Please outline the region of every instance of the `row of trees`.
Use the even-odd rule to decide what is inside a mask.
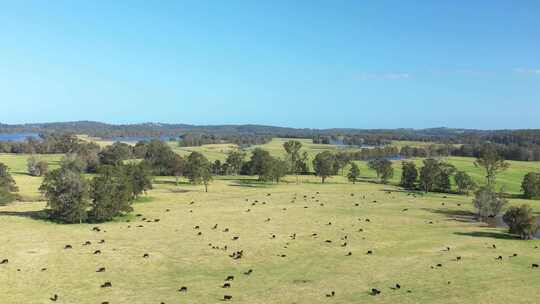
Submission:
[[[438,159],[429,158],[424,160],[423,161],[423,167],[418,170],[415,163],[406,161],[402,162],[402,173],[400,185],[407,189],[415,189],[419,188],[425,192],[451,192],[452,190],[451,178],[453,178],[459,193],[463,193],[467,194],[477,186],[469,175],[463,171],[459,171],[451,164]]]

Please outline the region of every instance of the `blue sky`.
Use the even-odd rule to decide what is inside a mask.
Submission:
[[[348,127],[360,128],[435,127],[439,126],[490,129],[513,128],[540,128],[540,1],[534,1],[308,1],[154,1],[131,1],[13,1],[0,4],[0,123],[91,120],[115,123],[160,122],[202,124],[230,124],[249,123],[312,128]]]

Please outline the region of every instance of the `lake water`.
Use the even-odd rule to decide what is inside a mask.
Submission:
[[[5,141],[22,142],[26,140],[26,138],[31,137],[37,139],[39,139],[39,134],[37,133],[0,133],[0,141]]]
[[[181,137],[177,136],[178,137],[164,135],[162,136],[123,136],[108,138],[108,140],[114,141],[127,142],[131,142],[148,141],[156,139],[164,141],[169,141],[171,138],[176,140]]]

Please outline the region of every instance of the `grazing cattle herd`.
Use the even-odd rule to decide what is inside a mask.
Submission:
[[[281,259],[295,258],[299,252],[295,250],[288,250],[298,242],[309,243],[314,248],[320,246],[327,247],[350,259],[356,258],[356,263],[372,263],[371,257],[388,254],[389,248],[365,248],[364,255],[356,255],[352,248],[359,248],[359,244],[370,239],[371,246],[377,247],[377,240],[375,235],[366,236],[371,225],[376,225],[379,218],[357,216],[349,223],[337,222],[331,211],[331,202],[327,202],[321,195],[322,190],[310,194],[290,193],[289,208],[279,208],[284,215],[294,207],[304,209],[323,208],[316,211],[323,218],[326,213],[329,219],[317,224],[320,230],[307,233],[291,231],[285,234],[275,231],[260,237],[261,244],[279,244],[280,250],[273,255]],[[258,254],[236,245],[243,240],[243,231],[233,230],[228,226],[232,223],[225,219],[221,222],[201,222],[194,225],[190,233],[211,250],[224,253],[232,260],[232,270],[215,289],[228,290],[215,300],[226,301],[234,301],[237,294],[242,294],[242,290],[235,288],[238,282],[249,280],[257,280],[257,270],[256,265],[242,263],[244,257]],[[107,239],[108,231],[121,227],[127,230],[139,229],[143,231],[148,227],[138,223],[132,227],[133,222],[148,223],[154,225],[182,220],[191,215],[200,203],[194,200],[187,203],[180,202],[162,211],[162,219],[147,216],[139,213],[130,218],[105,227],[101,225],[92,227],[91,231],[96,235],[94,240],[71,240],[70,244],[63,244],[65,255],[87,252],[93,256],[96,264],[95,272],[103,278],[99,286],[101,290],[119,288],[106,276],[113,271],[99,263],[103,261],[103,253],[117,251],[114,240]],[[379,285],[371,287],[364,291],[368,295],[379,298],[387,293],[397,293],[404,289],[405,294],[421,293],[423,291],[411,288],[412,282],[395,282],[388,286]],[[369,199],[367,195],[350,193],[349,198],[350,209],[381,205],[381,200]],[[180,303],[197,301],[189,296],[199,287],[191,286],[188,281],[179,286],[169,286],[177,290]],[[271,193],[267,193],[264,200],[247,197],[242,200],[254,210],[273,205]],[[15,270],[8,267],[12,261],[16,262],[16,257],[0,257],[0,274]],[[320,293],[321,300],[339,298],[338,285]],[[496,244],[486,244],[490,252],[485,253],[493,256],[498,261],[505,261]],[[66,291],[51,290],[47,298],[52,302],[61,302]],[[152,248],[140,248],[139,257],[150,262],[154,259]],[[264,216],[264,220],[260,221],[258,225],[272,226],[279,214],[273,213],[271,217]],[[446,261],[468,263],[463,255],[446,256]],[[443,269],[446,265],[442,261],[426,266],[432,269]],[[449,246],[441,244],[439,251],[448,253],[456,251]],[[95,303],[121,303],[121,301],[106,298],[106,293],[103,299]],[[426,218],[426,222],[436,228],[437,221]],[[155,295],[156,303],[170,303],[159,299],[159,292]],[[416,208],[412,205],[405,209],[399,208],[399,212],[407,211]],[[327,238],[319,238],[330,235],[339,235],[339,239]],[[394,193],[386,190],[385,195],[392,199]],[[167,255],[163,248],[160,252],[155,252],[159,256]],[[519,257],[518,253],[514,253],[507,257],[511,259]],[[51,269],[51,265],[44,265],[41,271]],[[539,268],[538,263],[532,263],[530,268]],[[408,194],[409,199],[417,199],[416,195]],[[304,252],[305,257],[309,257],[310,252]],[[81,243],[80,247],[71,244]],[[144,232],[139,237],[144,239]],[[178,228],[174,232],[181,232]],[[88,251],[87,247],[94,247]],[[272,255],[271,251],[265,254]]]

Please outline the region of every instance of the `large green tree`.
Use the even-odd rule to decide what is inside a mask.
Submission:
[[[540,197],[540,173],[530,172],[524,176],[521,186],[521,188],[523,192],[525,198],[533,198]]]
[[[81,223],[87,219],[87,209],[89,206],[89,183],[83,176],[81,172],[70,167],[66,166],[52,171],[46,174],[42,184],[41,183],[40,190],[47,199],[47,207],[50,208],[50,214],[52,219],[68,223]]]
[[[186,165],[185,174],[189,181],[194,184],[198,184],[202,183],[204,178],[211,174],[211,165],[207,158],[202,154],[195,151],[188,156],[186,160]]]
[[[432,191],[449,192],[451,191],[451,186],[450,177],[454,174],[455,170],[454,166],[448,163],[439,160],[437,159],[429,158],[424,160],[423,161],[423,166],[420,170],[420,176],[419,180],[422,190],[427,193]]]
[[[290,140],[282,144],[287,154],[289,161],[289,165],[288,167],[291,173],[293,173],[296,177],[296,181],[298,184],[298,175],[302,170],[301,154],[300,151],[302,147],[302,142],[295,140]]]
[[[324,183],[327,178],[335,174],[335,155],[329,151],[325,151],[317,154],[314,159],[313,164],[314,169],[317,176],[321,177],[321,182]]]
[[[258,179],[262,181],[268,181],[272,179],[272,174],[273,158],[268,151],[264,150],[260,148],[255,148],[252,152],[251,158],[249,163],[251,174],[258,175]]]
[[[131,182],[131,187],[133,195],[136,199],[140,195],[153,188],[152,179],[153,179],[152,175],[152,171],[145,162],[137,164],[133,163],[125,165],[125,169],[128,176]]]
[[[176,186],[179,186],[180,178],[184,173],[186,169],[186,163],[183,157],[180,156],[175,154],[171,159],[171,163],[169,164],[172,175],[175,176]]]
[[[227,164],[227,168],[228,172],[226,174],[236,175],[239,174],[245,159],[245,153],[241,151],[237,151],[235,150],[233,151],[232,151],[228,154],[226,159],[225,164]]]
[[[476,186],[475,182],[473,180],[470,175],[469,175],[464,171],[457,171],[455,175],[454,174],[454,179],[457,186],[458,190],[459,193],[466,194],[468,195],[470,191],[474,189]]]
[[[390,179],[393,177],[394,172],[391,161],[386,159],[375,159],[368,162],[368,167],[376,172],[377,177],[381,182],[385,183]]]
[[[274,158],[272,159],[271,172],[272,180],[273,180],[278,183],[280,182],[282,178],[286,175],[289,170],[289,162],[286,161],[278,158]]]
[[[418,171],[414,162],[403,161],[402,164],[402,173],[400,185],[405,188],[408,189],[414,189],[416,186],[416,184],[418,176]]]
[[[16,185],[15,181],[11,175],[8,167],[4,164],[0,162],[0,205],[6,204],[15,201],[16,197],[15,193],[18,192],[18,188]]]
[[[497,193],[489,186],[482,186],[476,191],[475,196],[473,200],[473,205],[477,211],[480,218],[484,220],[489,217],[493,217],[499,214],[502,210],[508,203],[508,202],[502,193]]]
[[[351,162],[351,165],[349,171],[347,175],[348,180],[354,184],[357,182],[360,175],[360,170],[357,164],[353,162]]]
[[[99,153],[99,157],[101,164],[110,165],[119,165],[122,161],[127,160],[133,157],[133,149],[129,144],[118,142],[116,142],[106,147]]]
[[[485,172],[486,185],[490,187],[494,187],[497,174],[507,169],[509,165],[505,160],[498,152],[495,146],[491,144],[486,144],[482,149],[479,156],[475,162],[475,166],[483,168]]]
[[[539,229],[538,220],[534,213],[532,209],[529,205],[524,204],[519,207],[511,207],[507,210],[503,216],[503,221],[508,225],[509,229],[509,233],[519,235],[521,239],[533,239],[536,233]]]
[[[90,196],[92,200],[90,214],[91,219],[98,222],[111,220],[115,217],[132,211],[131,205],[135,197],[132,190],[133,185],[131,181],[126,167],[119,165],[115,166],[107,165],[102,165],[98,170],[98,174],[92,179]]]
[[[174,159],[176,155],[168,145],[164,142],[160,140],[153,140],[148,142],[146,146],[146,152],[144,160],[152,170],[154,175],[164,176],[168,176],[173,175],[171,163],[172,164],[174,163]]]
[[[35,176],[41,176],[45,175],[48,171],[48,163],[45,161],[41,160],[37,157],[33,155],[28,158],[27,163],[27,170],[30,175]]]

